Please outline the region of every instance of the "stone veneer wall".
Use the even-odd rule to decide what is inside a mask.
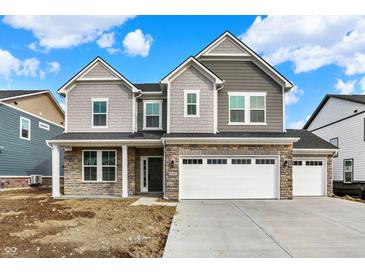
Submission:
[[[179,159],[180,155],[225,155],[229,156],[234,155],[267,155],[280,156],[280,199],[292,199],[292,191],[293,187],[292,174],[292,167],[293,155],[292,153],[293,145],[166,145],[165,150],[165,183],[166,181],[165,195],[167,199],[177,200],[179,197]],[[171,161],[175,161],[173,165],[171,165]],[[283,163],[287,160],[287,166]]]
[[[71,151],[65,151],[64,156],[64,195],[105,195],[122,196],[122,164],[121,151],[120,147],[106,148],[81,148],[73,147]],[[116,150],[117,154],[117,178],[116,182],[82,182],[82,150],[88,150],[86,149],[95,150]]]
[[[327,163],[327,196],[333,196],[333,159],[332,155],[328,155],[308,154],[295,154],[294,157],[299,159],[302,158],[321,158],[321,159],[325,158]]]
[[[136,181],[136,174],[135,170],[136,160],[136,148],[134,147],[128,147],[128,194],[130,195],[134,195],[136,186],[135,187]]]

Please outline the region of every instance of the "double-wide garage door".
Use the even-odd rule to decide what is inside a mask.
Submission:
[[[236,157],[214,156],[216,157],[182,157],[180,161],[180,199],[272,199],[278,198],[278,159],[275,157]]]
[[[326,196],[326,178],[327,180],[326,171],[327,173],[326,165],[326,161],[324,160],[306,158],[298,159],[294,158],[293,165],[293,196]]]

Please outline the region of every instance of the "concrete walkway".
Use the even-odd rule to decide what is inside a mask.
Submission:
[[[332,198],[297,198],[290,201],[264,200],[218,201],[182,201],[178,204],[164,252],[164,257],[365,257],[365,204]]]

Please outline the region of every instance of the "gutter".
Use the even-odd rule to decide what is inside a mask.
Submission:
[[[301,139],[297,137],[280,137],[276,138],[270,137],[272,138],[262,137],[253,138],[247,137],[164,137],[160,139],[167,144],[293,144]]]
[[[339,149],[322,149],[306,148],[308,149],[300,148],[294,148],[293,150],[293,154],[326,154],[331,155],[339,151]]]

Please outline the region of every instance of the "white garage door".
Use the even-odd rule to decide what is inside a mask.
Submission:
[[[277,158],[273,157],[257,158],[259,157],[232,157],[216,156],[214,157],[182,157],[180,161],[180,199],[263,199],[270,199],[278,197],[278,162]]]
[[[326,192],[326,160],[310,159],[294,159],[293,164],[293,196],[324,196]]]

